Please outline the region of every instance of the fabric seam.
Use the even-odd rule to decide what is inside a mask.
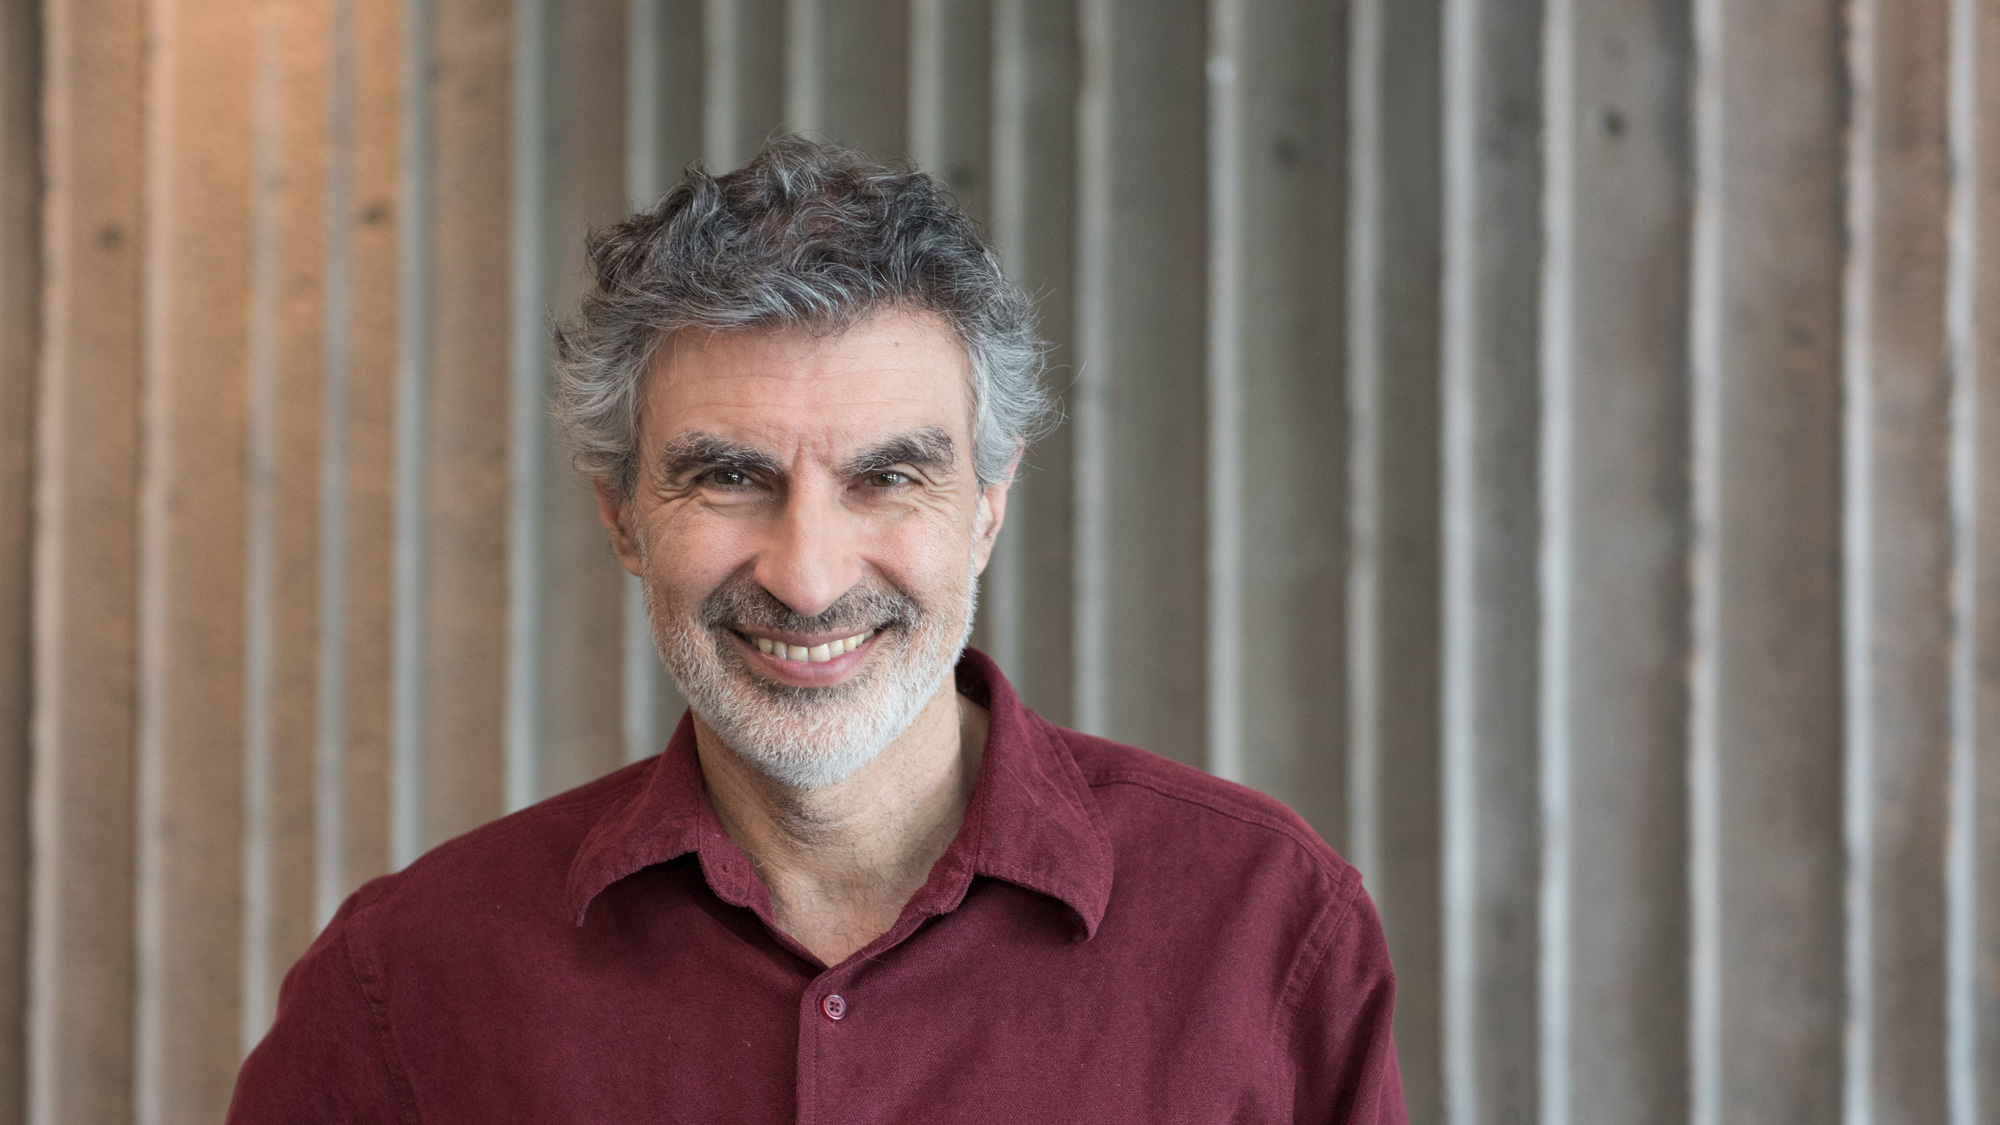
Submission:
[[[1090,782],[1092,789],[1120,784],[1144,788],[1162,796],[1201,808],[1213,813],[1278,834],[1296,845],[1309,856],[1322,873],[1338,885],[1344,882],[1352,868],[1344,863],[1339,867],[1332,866],[1319,851],[1328,846],[1316,838],[1309,840],[1302,837],[1288,825],[1250,813],[1224,808],[1149,775],[1119,772],[1104,775]]]
[[[492,822],[463,836],[452,839],[427,852],[405,870],[409,870],[440,854],[458,850],[472,844],[475,836],[483,840],[508,838],[526,826],[539,824],[541,817],[518,816]],[[552,811],[557,809],[570,810],[583,814],[602,813],[603,807],[632,796],[629,792],[614,792],[604,796],[557,804],[551,803],[530,808]],[[579,840],[578,850],[599,822],[593,821]]]
[[[408,1122],[421,1123],[421,1115],[413,1087],[399,1059],[385,997],[374,974],[363,971],[360,962],[363,958],[352,941],[351,920],[349,926],[344,926],[340,935],[341,947],[350,972],[369,1009],[375,1029],[384,1067],[399,1102],[398,1117]]]
[[[1358,879],[1351,877],[1345,881],[1344,892],[1337,901],[1322,912],[1296,958],[1274,1015],[1273,1041],[1284,1072],[1293,1078],[1287,1085],[1287,1098],[1296,1117],[1296,1081],[1294,1056],[1291,1041],[1296,1032],[1296,1017],[1302,1005],[1308,984],[1320,973],[1330,957],[1334,946],[1334,934],[1356,907]]]
[[[1277,1014],[1280,1043],[1288,1044],[1294,1029],[1296,1014],[1302,1004],[1307,985],[1325,963],[1334,945],[1333,934],[1354,910],[1356,897],[1351,883],[1341,889],[1346,892],[1324,910],[1304,941],[1280,997]]]

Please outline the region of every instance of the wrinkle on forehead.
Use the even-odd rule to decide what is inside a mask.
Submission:
[[[870,315],[835,331],[817,331],[803,327],[735,328],[686,327],[668,335],[655,350],[650,367],[654,374],[668,373],[694,359],[716,357],[728,362],[747,353],[754,355],[755,374],[792,379],[850,375],[857,357],[847,345],[858,340],[865,349],[880,346],[910,352],[933,350],[943,343],[956,373],[966,377],[965,389],[970,389],[971,358],[956,330],[944,318],[924,310],[890,308]]]
[[[769,331],[685,329],[669,338],[656,355],[642,409],[642,432],[706,432],[788,458],[806,455],[832,463],[852,458],[860,448],[923,429],[938,430],[958,448],[953,429],[969,440],[973,423],[970,361],[957,335],[942,318],[928,312],[892,309],[870,316],[837,333],[814,333],[800,328]],[[656,451],[665,445],[657,437],[651,443]]]

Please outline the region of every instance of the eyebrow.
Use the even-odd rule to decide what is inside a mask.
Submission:
[[[696,473],[717,469],[730,469],[752,474],[779,475],[783,469],[771,455],[753,447],[731,442],[713,433],[694,431],[678,435],[666,443],[661,452],[660,462],[663,478],[669,481],[677,481]]]
[[[664,480],[678,481],[701,472],[724,469],[768,476],[781,476],[784,468],[769,454],[754,447],[733,442],[707,431],[690,431],[670,439],[661,450],[660,463]],[[955,466],[956,445],[950,434],[941,427],[931,426],[891,437],[853,457],[841,468],[844,475],[855,476],[886,469],[902,464],[945,477]]]
[[[955,444],[950,434],[941,427],[929,426],[904,434],[896,435],[850,459],[844,467],[844,474],[854,476],[884,470],[900,464],[924,470],[939,476],[948,475],[955,466]]]

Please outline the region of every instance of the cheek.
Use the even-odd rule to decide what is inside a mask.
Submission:
[[[973,559],[972,526],[957,518],[908,519],[879,529],[867,553],[872,566],[897,586],[930,605],[941,597],[956,598],[963,593]]]
[[[644,526],[643,579],[656,595],[665,594],[677,602],[696,603],[727,580],[750,556],[752,549],[727,521],[720,521],[687,509],[658,508]]]

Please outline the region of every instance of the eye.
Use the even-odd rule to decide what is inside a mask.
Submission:
[[[868,474],[868,482],[877,487],[886,488],[898,486],[907,483],[911,480],[909,475],[897,470],[878,470]]]
[[[747,486],[750,482],[749,474],[743,470],[730,468],[716,468],[703,475],[708,483],[725,488],[738,488]]]

